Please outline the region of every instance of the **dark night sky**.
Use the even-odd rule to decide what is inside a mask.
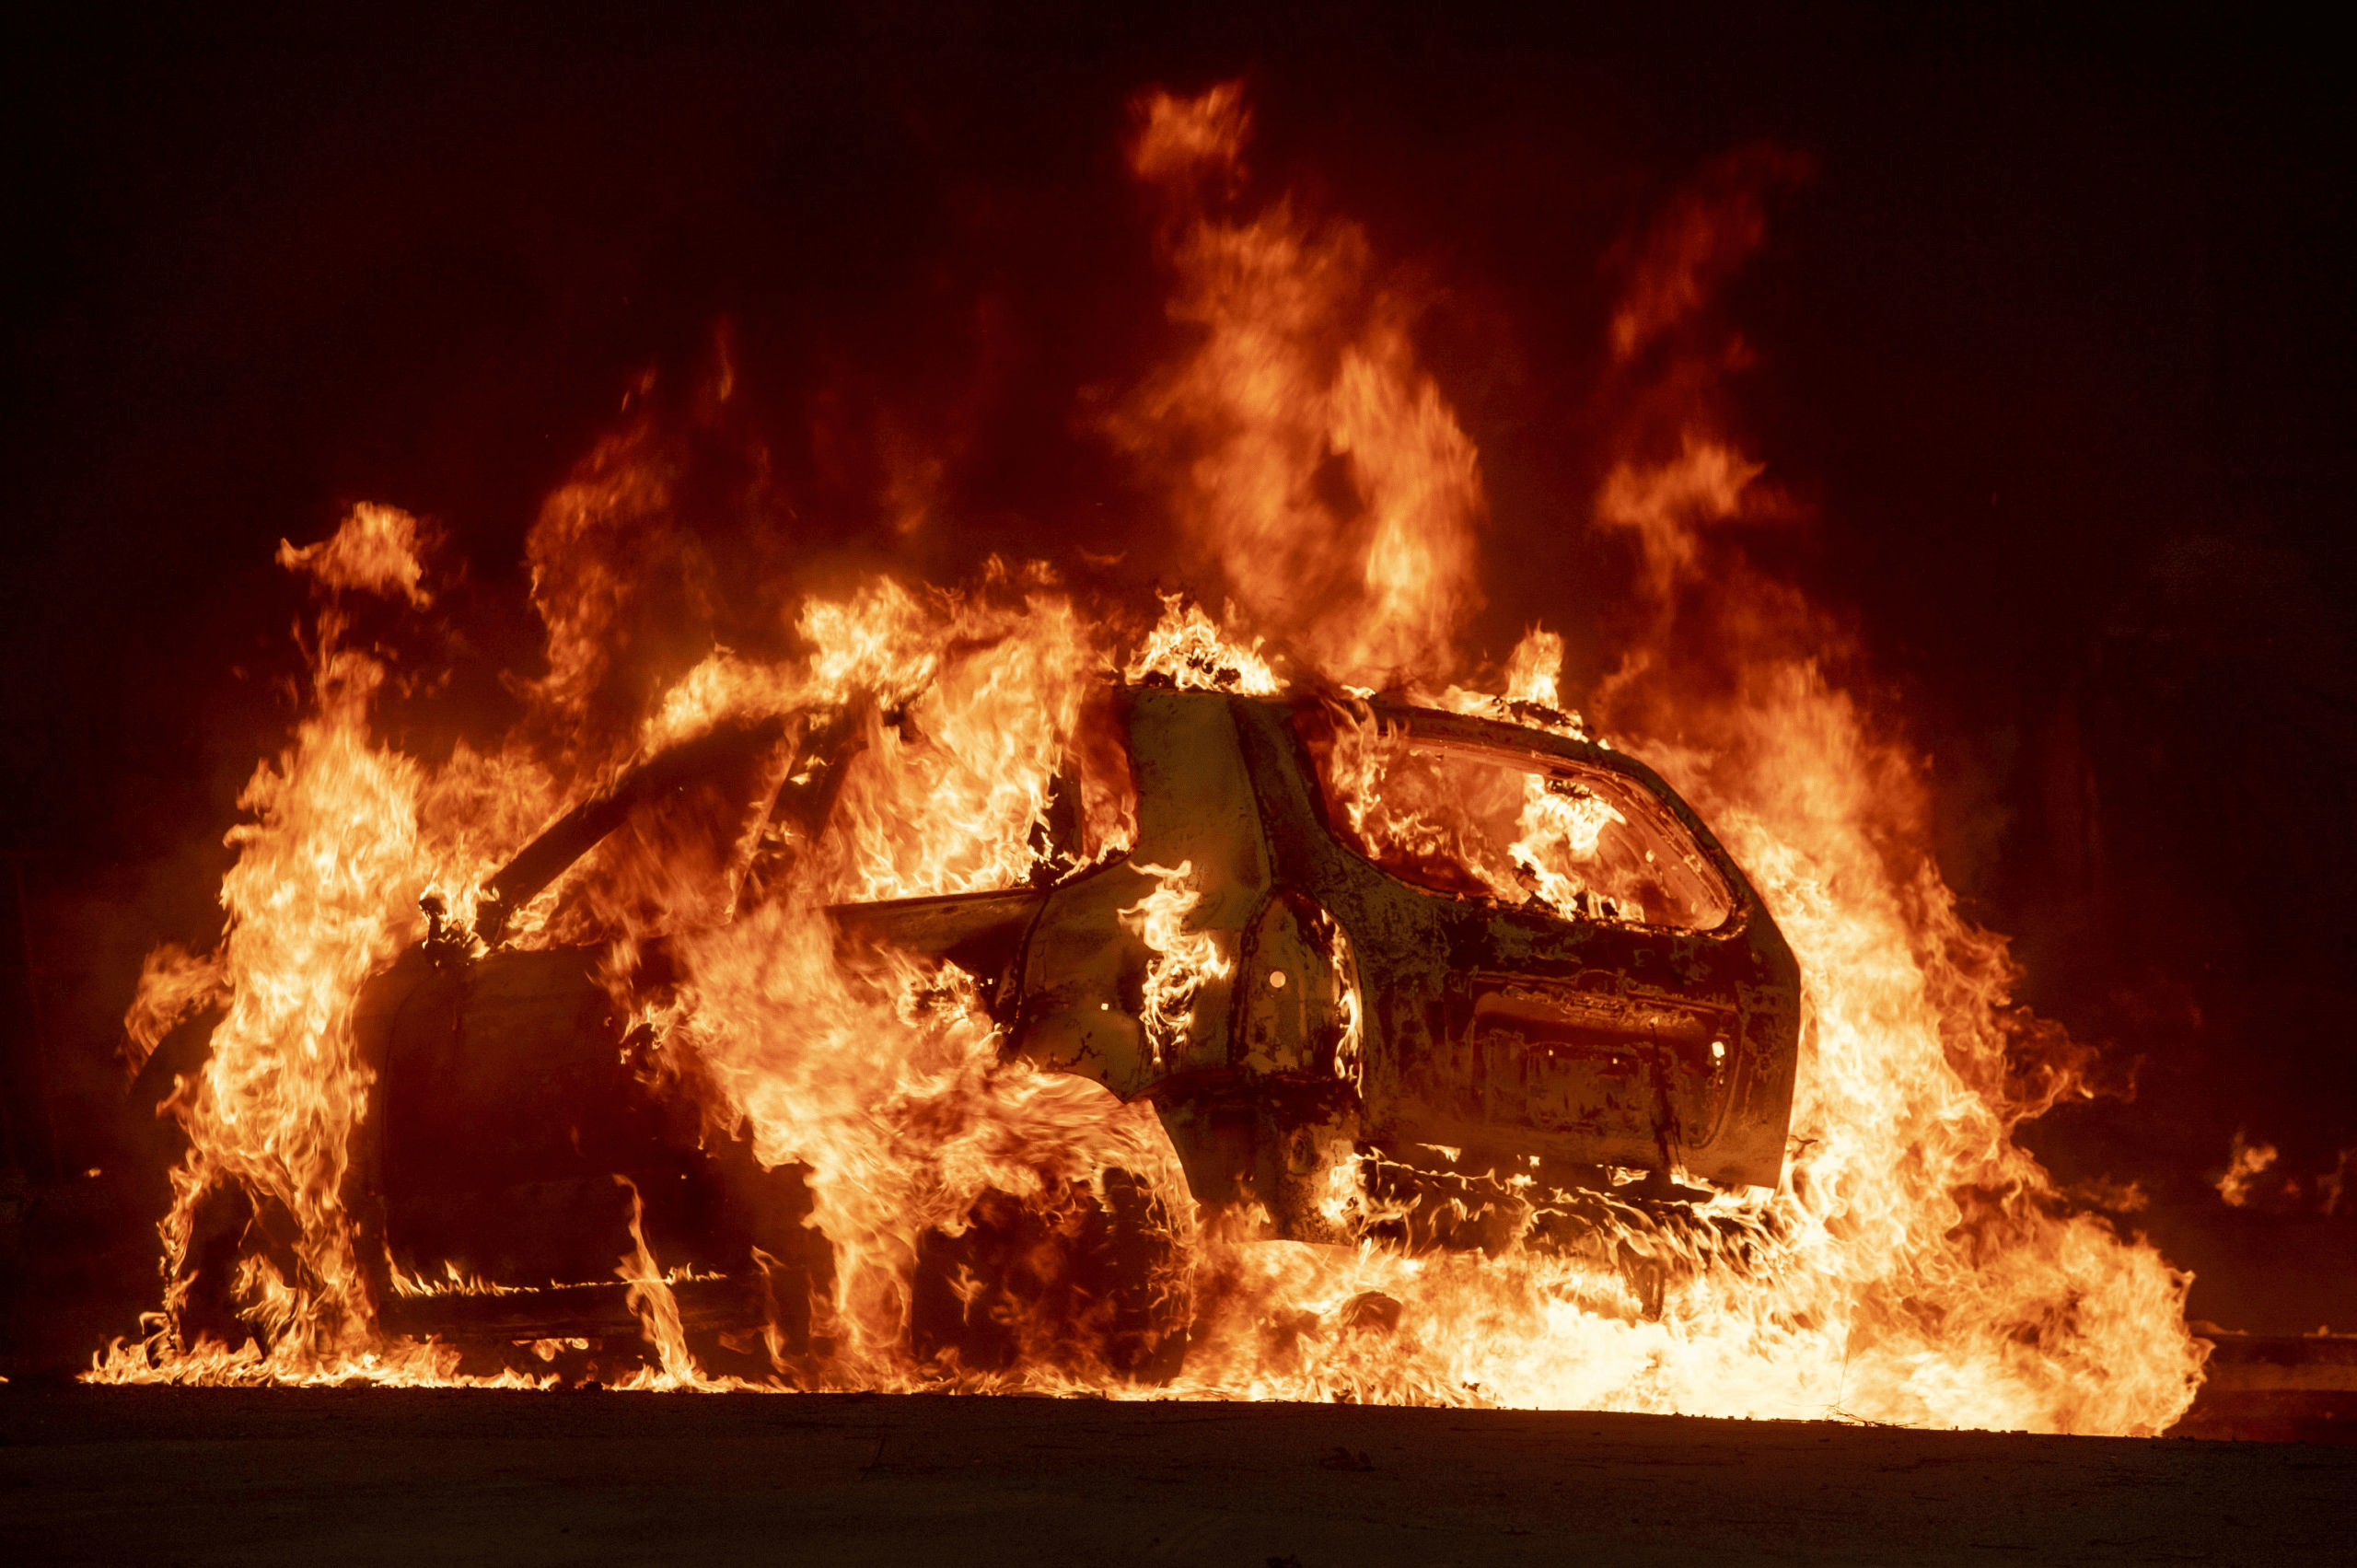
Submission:
[[[884,453],[940,455],[945,527],[914,546],[921,567],[949,572],[990,549],[1149,548],[1138,484],[1075,415],[1086,389],[1131,384],[1167,343],[1146,229],[1118,161],[1128,94],[1251,74],[1264,180],[1366,224],[1379,250],[1433,285],[1422,346],[1482,454],[1493,505],[1492,639],[1532,619],[1594,626],[1619,566],[1578,529],[1596,480],[1595,398],[1613,243],[1713,158],[1763,140],[1808,154],[1817,176],[1771,204],[1771,239],[1730,302],[1758,360],[1739,388],[1748,444],[1813,517],[1787,566],[1855,618],[1941,788],[1943,863],[1980,917],[2019,936],[2035,1002],[2140,1071],[2137,1100],[2062,1112],[2034,1140],[2065,1175],[2142,1179],[2164,1245],[2205,1272],[2195,1309],[2266,1327],[2356,1326],[2357,1214],[2320,1214],[2308,1179],[2357,1141],[2357,944],[2340,903],[2356,877],[2357,672],[2349,646],[2348,431],[2357,406],[2351,107],[2323,50],[2177,26],[1862,29],[1834,8],[1773,25],[1704,12],[1534,33],[1300,6],[1147,29],[1072,7],[794,9],[779,17],[386,24],[366,39],[283,17],[18,35],[7,49],[8,520],[0,629],[0,843],[39,852],[26,863],[54,1114],[76,1139],[140,949],[157,935],[197,935],[235,787],[283,729],[296,597],[270,562],[278,539],[319,537],[354,499],[386,499],[444,532],[462,684],[529,655],[519,555],[539,501],[596,440],[641,372],[691,387],[726,327],[796,549],[835,559],[874,551]],[[2293,1214],[2229,1215],[2208,1190],[2236,1126],[2279,1144],[2306,1189]],[[15,1018],[6,1094],[29,1123],[29,1026]]]

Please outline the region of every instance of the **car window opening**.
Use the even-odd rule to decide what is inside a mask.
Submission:
[[[1732,892],[1682,823],[1640,783],[1601,766],[1558,755],[1486,746],[1344,711],[1302,726],[1326,800],[1328,820],[1347,843],[1387,872],[1420,887],[1465,900],[1539,910],[1567,918],[1613,921],[1700,931],[1722,926],[1735,907]]]

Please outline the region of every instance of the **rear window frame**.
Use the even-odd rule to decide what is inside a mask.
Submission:
[[[1535,896],[1515,904],[1492,893],[1462,891],[1425,881],[1373,857],[1360,844],[1329,785],[1320,751],[1329,754],[1341,704],[1328,701],[1295,708],[1287,724],[1307,767],[1310,794],[1324,829],[1340,847],[1387,877],[1425,895],[1476,908],[1537,915],[1571,924],[1592,923],[1716,940],[1736,938],[1747,927],[1755,896],[1743,874],[1692,808],[1644,763],[1594,740],[1469,714],[1384,703],[1353,703],[1387,734],[1402,733],[1413,749],[1456,756],[1525,774],[1565,778],[1585,785],[1596,775],[1608,781],[1605,799],[1626,818],[1631,803],[1650,819],[1636,827],[1676,853],[1723,909],[1715,924],[1692,924],[1564,910]]]

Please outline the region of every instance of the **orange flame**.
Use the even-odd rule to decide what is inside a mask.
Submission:
[[[331,589],[352,589],[387,595],[398,590],[415,607],[423,608],[431,600],[421,586],[422,567],[418,558],[419,532],[415,518],[396,508],[365,502],[354,508],[343,526],[327,540],[299,549],[282,540],[277,560],[282,566],[307,574]]]
[[[1142,1017],[1155,1063],[1159,1064],[1175,1060],[1178,1047],[1192,1027],[1198,993],[1206,981],[1227,979],[1235,966],[1212,933],[1188,928],[1187,920],[1201,900],[1201,892],[1190,885],[1192,865],[1182,861],[1176,868],[1140,864],[1134,868],[1157,879],[1158,887],[1137,904],[1120,912],[1122,921],[1136,930],[1152,955],[1143,990]]]
[[[1252,624],[1283,629],[1286,642],[1335,679],[1381,687],[1444,676],[1454,665],[1462,621],[1476,605],[1474,543],[1483,506],[1477,455],[1411,344],[1409,301],[1379,282],[1364,235],[1349,224],[1311,225],[1281,202],[1246,223],[1215,216],[1202,190],[1216,175],[1223,189],[1241,180],[1240,152],[1250,124],[1233,83],[1185,102],[1157,92],[1145,98],[1131,165],[1183,215],[1168,253],[1180,283],[1169,312],[1201,333],[1193,354],[1147,387],[1113,429],[1130,448],[1169,470],[1181,525],[1209,551]]]
[[[633,1250],[619,1260],[615,1274],[627,1283],[626,1304],[641,1317],[644,1339],[656,1352],[659,1370],[647,1368],[637,1387],[664,1391],[703,1387],[705,1382],[687,1345],[680,1312],[669,1283],[656,1263],[644,1233],[644,1203],[635,1185],[619,1175],[615,1180],[629,1192],[632,1207],[628,1228]]]

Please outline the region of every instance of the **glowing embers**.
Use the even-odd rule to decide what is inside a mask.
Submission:
[[[1403,878],[1435,890],[1516,906],[1529,902],[1564,915],[1703,931],[1719,928],[1735,908],[1732,892],[1696,844],[1690,830],[1651,791],[1606,765],[1533,750],[1510,734],[1354,703],[1332,706],[1303,722],[1333,821],[1369,859]]]

